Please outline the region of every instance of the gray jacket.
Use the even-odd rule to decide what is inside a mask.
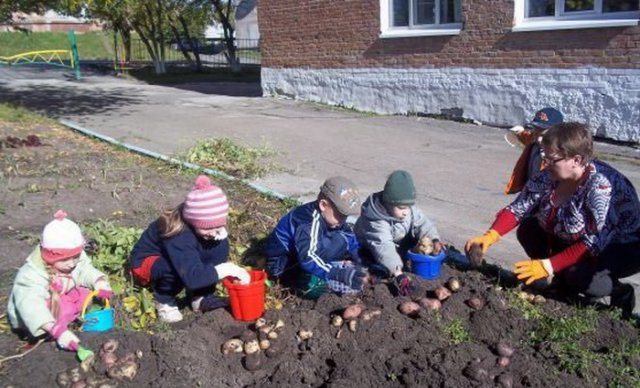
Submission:
[[[354,227],[354,231],[361,246],[367,248],[372,254],[374,259],[392,272],[402,268],[403,262],[397,250],[397,246],[405,237],[410,236],[417,240],[425,236],[435,239],[439,239],[439,235],[435,226],[424,214],[421,210],[414,205],[410,207],[410,214],[403,220],[396,219],[388,214],[382,202],[382,191],[369,196],[363,204],[361,214]]]

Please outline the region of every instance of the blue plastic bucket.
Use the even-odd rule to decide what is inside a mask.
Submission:
[[[85,313],[89,304],[97,294],[97,292],[92,292],[88,296],[83,305],[81,317],[83,323],[81,327],[83,331],[91,331],[98,332],[111,330],[114,326],[114,309],[110,307],[109,301],[105,299],[105,307],[101,310],[94,311],[89,313]]]
[[[412,272],[425,279],[435,279],[440,276],[442,263],[446,257],[446,253],[443,249],[437,256],[419,254],[409,251],[407,253],[406,257],[411,261],[412,267]]]

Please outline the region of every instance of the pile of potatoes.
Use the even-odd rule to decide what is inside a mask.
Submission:
[[[128,353],[119,358],[116,353],[120,343],[114,339],[110,339],[103,344],[98,354],[98,358],[100,362],[96,362],[95,356],[91,356],[81,362],[80,367],[74,368],[61,372],[57,375],[56,382],[60,387],[81,388],[107,388],[115,386],[115,382],[109,379],[132,381],[137,374],[139,366],[137,361],[142,358],[142,352],[139,350],[134,353]]]
[[[513,377],[508,371],[507,367],[510,365],[511,359],[515,353],[515,348],[503,341],[499,341],[493,348],[498,357],[496,364],[503,371],[497,373],[494,369],[490,368],[490,365],[480,359],[476,359],[470,362],[463,370],[463,374],[467,377],[478,382],[487,382],[492,379],[496,385],[502,388],[512,388],[514,384]]]
[[[525,291],[521,291],[518,293],[518,297],[531,303],[534,304],[538,305],[543,304],[546,302],[546,298],[542,295],[529,293]]]
[[[245,353],[242,362],[246,370],[253,371],[260,369],[263,362],[261,355],[263,353],[269,358],[274,358],[281,354],[284,348],[283,343],[279,338],[281,334],[281,330],[286,326],[282,320],[278,320],[274,323],[267,322],[263,317],[254,322],[253,329],[246,329],[239,338],[232,338],[223,343],[221,350],[224,355]]]
[[[366,306],[361,303],[356,303],[345,307],[341,314],[334,315],[331,319],[331,325],[339,328],[335,338],[339,338],[341,334],[343,325],[346,324],[350,332],[356,332],[359,319],[363,321],[369,321],[382,314],[381,310],[375,309],[366,310]]]
[[[446,286],[440,286],[433,291],[435,298],[424,297],[413,301],[404,301],[397,307],[402,314],[412,317],[417,316],[422,309],[429,310],[440,310],[442,303],[450,297],[454,292],[458,292],[461,288],[461,283],[456,277],[452,277],[446,282]]]

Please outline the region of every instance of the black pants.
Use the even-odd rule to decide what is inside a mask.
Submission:
[[[584,294],[593,297],[599,297],[611,295],[619,285],[618,279],[630,276],[640,272],[640,241],[632,243],[622,244],[611,244],[604,249],[598,257],[593,260],[583,260],[557,274],[555,280],[575,292]],[[517,238],[529,257],[536,259],[544,259],[558,253],[568,247],[554,240],[552,235],[547,234],[539,225],[537,219],[532,217],[523,219],[517,231]]]

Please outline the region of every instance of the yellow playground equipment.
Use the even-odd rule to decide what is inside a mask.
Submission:
[[[4,57],[0,55],[0,65],[14,66],[23,65],[35,65],[40,64],[64,67],[70,68],[74,70],[76,79],[80,79],[80,74],[79,59],[74,30],[69,30],[70,50],[43,50],[26,52]]]

